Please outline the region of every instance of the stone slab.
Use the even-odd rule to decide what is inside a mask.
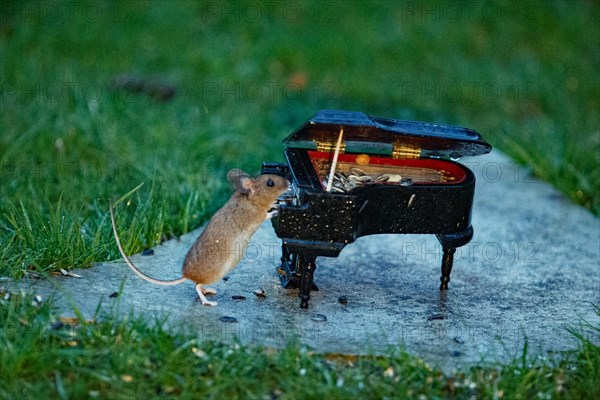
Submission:
[[[300,309],[296,290],[282,289],[275,271],[280,255],[279,243],[268,221],[259,229],[239,266],[223,281],[216,284],[218,307],[202,307],[191,282],[172,287],[155,286],[139,279],[120,261],[100,264],[86,270],[75,270],[82,278],[59,277],[54,283],[47,281],[33,282],[34,289],[46,295],[54,293],[64,314],[73,315],[73,302],[86,317],[92,317],[100,301],[108,311],[118,302],[121,311],[167,316],[173,324],[194,331],[201,340],[238,341],[248,344],[281,346],[291,340],[298,340],[318,351],[351,354],[377,353],[399,346],[433,364],[449,370],[482,361],[501,361],[520,355],[527,339],[530,354],[544,355],[574,348],[577,344],[567,327],[586,329],[583,320],[598,326],[599,320],[592,304],[600,305],[600,221],[586,210],[573,204],[549,185],[531,178],[526,169],[517,166],[501,153],[494,151],[489,155],[460,160],[475,172],[477,181],[473,218],[475,236],[470,244],[457,250],[449,291],[439,292],[441,249],[433,235],[380,235],[361,238],[344,249],[337,259],[319,258],[314,280],[321,290],[313,292],[308,311]],[[155,248],[154,256],[132,256],[133,262],[151,276],[166,279],[178,277],[184,256],[201,229]],[[124,282],[123,292],[119,299],[109,297]],[[252,291],[263,289],[267,297],[259,298]],[[600,342],[597,332],[589,331],[593,341]],[[221,317],[233,317],[238,322],[223,322]],[[339,296],[347,297],[347,304],[338,303]],[[234,300],[231,296],[245,296],[246,300]]]

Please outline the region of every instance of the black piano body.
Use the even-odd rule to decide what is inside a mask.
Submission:
[[[292,184],[291,192],[282,197],[277,217],[273,218],[273,227],[278,237],[282,239],[281,266],[277,268],[284,288],[299,288],[300,308],[307,308],[311,290],[317,289],[313,282],[317,256],[336,257],[344,247],[362,236],[377,234],[435,234],[442,246],[441,291],[448,288],[455,249],[468,243],[472,239],[471,213],[476,179],[470,169],[450,159],[487,153],[492,149],[477,132],[466,128],[412,121],[404,121],[370,116],[360,112],[325,110],[317,114],[284,140],[286,163],[263,163],[263,172],[285,176]],[[343,142],[335,170],[344,178],[349,174],[360,173],[366,175],[367,182],[349,190],[325,191],[338,136],[343,129]],[[368,178],[383,175],[396,178],[392,181],[374,182]]]

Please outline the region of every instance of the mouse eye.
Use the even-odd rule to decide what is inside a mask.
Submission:
[[[269,187],[272,187],[276,184],[272,181],[274,180],[269,179],[266,181],[266,185]]]

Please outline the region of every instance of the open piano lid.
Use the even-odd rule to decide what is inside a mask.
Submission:
[[[336,143],[340,130],[344,129],[343,139],[346,152],[385,155],[392,155],[394,144],[401,144],[420,149],[420,157],[432,157],[457,158],[465,156],[473,156],[487,153],[491,151],[491,146],[475,131],[467,128],[422,122],[398,120],[371,116],[361,112],[330,110],[321,110],[302,126],[283,141],[287,148],[301,148],[315,150],[318,142]]]

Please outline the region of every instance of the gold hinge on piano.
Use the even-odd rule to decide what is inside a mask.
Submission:
[[[321,141],[317,140],[316,143],[317,151],[322,152],[331,152],[335,151],[336,143],[329,142],[325,141]],[[346,145],[343,141],[340,147],[340,153],[344,153]]]
[[[396,142],[393,144],[392,157],[395,159],[407,159],[405,158],[415,159],[420,157],[421,149],[413,145],[405,143]]]

